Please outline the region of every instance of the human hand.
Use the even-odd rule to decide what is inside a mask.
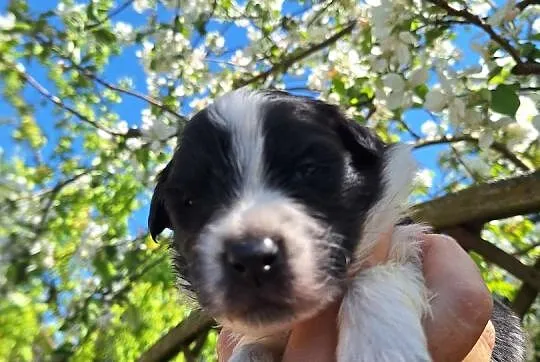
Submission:
[[[432,317],[427,317],[424,322],[430,352],[435,362],[442,361],[490,361],[495,341],[495,332],[492,324],[489,320],[492,309],[492,298],[484,283],[476,266],[472,260],[453,238],[441,235],[429,234],[424,236],[423,250],[423,271],[427,286],[436,295],[432,302]],[[299,323],[293,328],[283,356],[283,362],[303,360],[326,362],[335,361],[335,354],[337,343],[337,318],[340,302],[336,301],[316,317]],[[218,341],[218,354],[220,362],[227,362],[234,347],[228,331],[222,329]],[[382,236],[368,264],[376,264],[386,260],[390,243],[390,234]]]

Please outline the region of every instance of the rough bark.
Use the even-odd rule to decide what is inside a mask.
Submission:
[[[523,215],[540,212],[540,170],[526,175],[495,182],[477,185],[455,193],[417,205],[412,209],[416,219],[426,222],[438,229],[443,229],[465,224],[477,224],[518,215]]]

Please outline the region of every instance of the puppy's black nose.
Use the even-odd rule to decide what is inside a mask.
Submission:
[[[236,275],[248,281],[257,283],[257,285],[261,283],[263,278],[272,274],[276,269],[281,258],[281,249],[277,242],[271,238],[268,237],[264,238],[246,238],[238,240],[232,240],[227,243],[225,249],[225,262],[230,270]]]

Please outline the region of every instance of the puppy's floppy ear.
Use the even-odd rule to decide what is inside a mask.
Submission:
[[[350,152],[354,165],[361,168],[376,165],[381,161],[386,145],[372,130],[359,124],[353,120],[346,117],[337,106],[317,101],[317,107],[321,115],[326,118],[325,120],[338,136],[341,140],[345,148]]]
[[[171,228],[172,226],[166,209],[164,204],[163,195],[163,185],[172,167],[172,161],[167,164],[167,165],[160,173],[157,178],[158,181],[153,193],[148,220],[148,225],[151,237],[155,241],[158,235],[166,228]]]

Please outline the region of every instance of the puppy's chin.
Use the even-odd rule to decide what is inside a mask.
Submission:
[[[317,289],[307,288],[293,296],[287,299],[281,299],[277,298],[273,301],[268,299],[248,302],[239,300],[231,300],[220,308],[221,312],[214,310],[215,319],[224,327],[236,333],[243,334],[248,334],[255,337],[262,337],[291,329],[295,324],[313,317],[335,300],[342,294],[341,288],[337,286],[321,286]]]
[[[319,312],[327,305],[318,304],[310,308],[302,308],[302,310],[292,311],[286,312],[279,310],[270,311],[266,310],[262,310],[236,317],[216,317],[216,320],[224,327],[236,333],[248,335],[255,337],[263,337],[289,330],[296,324],[315,316]]]

